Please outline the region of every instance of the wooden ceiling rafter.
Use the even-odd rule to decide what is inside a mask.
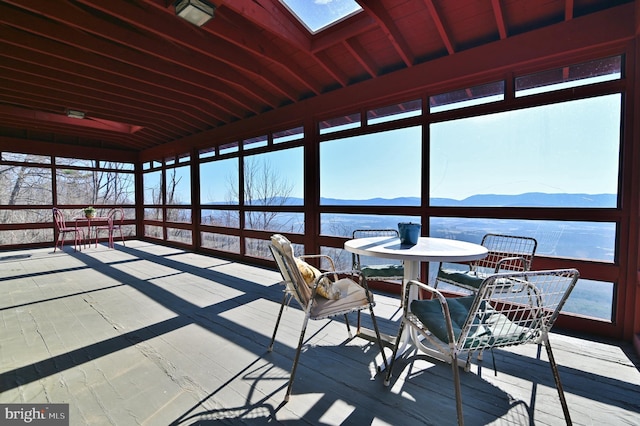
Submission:
[[[565,21],[571,20],[573,18],[574,10],[574,0],[565,0]]]
[[[11,25],[22,33],[18,36],[13,37],[9,34],[1,40],[13,41],[17,46],[27,49],[31,49],[44,54],[57,54],[65,60],[92,67],[101,71],[109,72],[115,69],[123,69],[116,75],[124,81],[133,79],[137,82],[147,82],[151,84],[155,81],[160,80],[163,87],[168,87],[170,91],[173,84],[179,86],[189,85],[193,87],[190,92],[200,90],[204,93],[211,91],[213,96],[219,95],[228,102],[238,104],[238,111],[249,109],[254,113],[258,113],[258,108],[250,104],[248,99],[243,103],[239,102],[244,98],[240,93],[227,93],[222,90],[212,91],[210,81],[200,74],[179,68],[171,64],[157,64],[156,68],[138,66],[135,62],[140,60],[134,51],[128,50],[88,35],[83,38],[83,34],[64,26],[56,23],[39,21],[35,28],[39,33],[31,33],[32,29],[28,28],[28,21],[22,21],[21,18],[29,19],[27,15],[23,15],[10,11],[4,14],[11,20]],[[81,38],[85,48],[79,49],[66,42],[62,35],[72,38]],[[174,80],[173,74],[181,71],[191,79]],[[0,33],[7,31],[6,27],[0,25]],[[118,55],[120,60],[114,60],[113,55]],[[56,33],[52,39],[50,32]]]
[[[221,0],[218,3],[234,11],[250,21],[255,25],[265,30],[275,36],[287,42],[301,50],[307,52],[311,52],[311,37],[305,33],[295,21],[295,18],[279,4],[266,0]]]
[[[201,126],[211,122],[216,115],[210,113],[208,117],[202,109],[195,109],[193,105],[180,98],[180,94],[176,94],[176,99],[165,97],[156,97],[136,88],[132,85],[124,86],[112,83],[108,73],[104,73],[100,70],[88,69],[82,65],[74,64],[65,68],[63,64],[52,64],[51,59],[55,60],[58,58],[47,58],[46,67],[41,61],[33,62],[31,57],[21,49],[9,49],[5,46],[4,51],[7,55],[3,64],[4,68],[11,68],[14,61],[20,62],[13,67],[13,71],[30,72],[33,76],[46,74],[45,78],[53,78],[62,83],[68,76],[73,76],[74,84],[87,90],[91,89],[100,92],[107,91],[113,93],[120,93],[126,100],[123,105],[127,104],[132,101],[145,103],[155,111],[156,106],[160,110],[165,110],[169,108],[175,112],[179,112],[188,117],[192,117],[200,122]],[[39,71],[31,70],[32,67],[40,69]],[[145,85],[142,81],[136,84]],[[62,106],[58,105],[59,113]]]
[[[337,83],[342,87],[346,87],[348,84],[348,78],[331,59],[327,53],[323,51],[315,54],[316,57],[321,61],[323,69],[330,74]]]
[[[110,73],[101,69],[91,69],[78,63],[68,64],[62,59],[42,55],[39,61],[28,55],[25,49],[10,49],[6,44],[4,51],[8,53],[2,66],[7,69],[11,68],[13,72],[18,73],[25,70],[33,70],[31,75],[38,75],[42,63],[47,62],[47,74],[42,78],[55,78],[59,83],[64,83],[71,75],[78,86],[87,90],[106,91],[110,93],[119,93],[125,100],[123,106],[132,103],[144,103],[149,105],[149,110],[166,109],[170,104],[173,109],[178,109],[186,115],[194,118],[205,124],[213,118],[224,120],[222,115],[213,111],[206,113],[205,105],[197,106],[197,100],[186,97],[181,93],[173,92],[171,96],[161,96],[164,92],[151,90],[152,86],[141,80],[133,84],[127,79],[118,79],[119,83],[114,84]],[[19,61],[17,65],[11,66],[13,61]],[[0,41],[2,38],[3,29],[0,29]]]
[[[2,126],[24,126],[29,124],[29,132],[34,132],[51,134],[52,138],[59,134],[78,138],[82,141],[95,140],[100,140],[104,143],[109,143],[111,147],[116,148],[126,146],[126,149],[140,150],[147,149],[154,146],[154,142],[158,137],[149,137],[138,134],[135,135],[101,131],[94,129],[72,125],[39,120],[32,116],[28,116],[19,117],[15,111],[5,112],[4,105],[0,107],[0,119],[2,122]]]
[[[146,135],[168,141],[177,139],[184,136],[182,133],[178,132],[155,120],[140,120],[143,129],[136,133],[136,136]],[[10,91],[6,90],[2,92],[3,96],[9,100],[13,100],[15,104],[19,104],[25,93],[29,94],[34,105],[40,105],[39,111],[48,114],[44,111],[50,111],[56,98],[51,98],[56,94],[55,90],[51,92],[50,96],[44,96],[36,94],[30,94],[27,87],[26,92],[20,91]],[[111,121],[118,121],[122,122],[124,115],[112,114],[108,116]],[[86,104],[79,101],[73,104],[80,110],[86,110]],[[95,112],[88,113],[85,119],[89,119],[92,114],[98,114],[103,111],[99,110],[95,111],[95,107],[92,107]],[[41,121],[44,116],[39,116]],[[74,125],[79,123],[72,122]]]
[[[414,65],[415,61],[414,55],[408,45],[401,32],[389,14],[387,10],[383,7],[381,3],[376,0],[357,0],[366,13],[370,14],[378,23],[379,27],[385,34],[404,63],[408,67]]]
[[[315,36],[312,41],[311,53],[316,53],[342,43],[344,40],[351,39],[370,31],[378,29],[378,25],[375,19],[368,14],[364,13],[360,13],[351,17],[347,21],[340,23],[335,26],[323,31],[321,35]]]
[[[24,20],[20,28],[93,53],[145,69],[149,72],[162,72],[170,76],[184,75],[191,82],[207,79],[207,83],[202,85],[206,87],[211,85],[211,80],[219,82],[220,87],[226,87],[226,90],[239,92],[273,108],[280,104],[275,96],[245,76],[233,71],[223,64],[212,59],[201,61],[184,49],[174,48],[168,56],[165,46],[161,46],[158,41],[138,31],[125,31],[122,27],[114,23],[102,20],[67,2],[63,2],[51,9],[49,1],[43,0],[6,0],[11,4],[50,19],[41,19],[37,27],[24,26]],[[18,26],[18,22],[11,17],[11,25]],[[24,18],[33,25],[33,16]],[[253,112],[257,113],[261,110],[256,108]]]
[[[377,71],[376,66],[372,58],[368,54],[361,44],[360,44],[356,38],[353,38],[345,40],[344,44],[347,49],[356,59],[363,67],[371,77],[375,77],[377,75]]]
[[[441,14],[433,1],[434,0],[423,0],[428,10],[430,16],[433,21],[435,26],[446,49],[449,55],[454,54],[456,50],[448,31],[441,17]]]
[[[21,92],[35,98],[38,94],[45,93],[55,94],[59,100],[66,96],[70,109],[81,110],[89,115],[99,113],[106,118],[115,121],[110,111],[119,111],[122,117],[134,117],[138,126],[147,127],[151,124],[156,127],[165,127],[164,122],[157,120],[157,116],[171,118],[173,113],[169,111],[160,112],[151,108],[143,108],[138,105],[129,104],[118,98],[114,98],[115,95],[105,92],[98,92],[101,97],[89,96],[84,94],[81,86],[74,86],[77,90],[70,90],[68,85],[63,84],[52,79],[37,79],[27,73],[23,72],[15,75],[10,81],[14,82]],[[174,124],[168,129],[168,136],[179,137],[185,132],[191,133],[195,130],[203,130],[208,128],[204,122],[198,129],[194,129],[191,123],[181,120],[182,129]],[[91,109],[86,108],[91,104]],[[130,122],[125,124],[132,125]]]
[[[265,70],[256,62],[255,58],[247,54],[244,49],[240,49],[223,39],[216,40],[214,48],[202,37],[201,32],[198,28],[189,28],[193,31],[178,31],[180,25],[190,25],[174,15],[169,15],[165,9],[160,11],[156,8],[144,10],[130,3],[105,2],[101,0],[76,0],[81,3],[93,8],[152,34],[158,37],[163,37],[180,46],[212,60],[217,61],[245,75],[250,79],[255,79],[272,91],[279,93],[290,101],[297,101],[297,93],[289,84],[278,76]]]
[[[493,13],[494,13],[500,39],[506,39],[508,35],[508,31],[507,31],[503,8],[502,9],[501,0],[491,0]]]

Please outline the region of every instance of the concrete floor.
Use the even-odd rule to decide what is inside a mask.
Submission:
[[[305,424],[443,425],[457,422],[450,366],[410,352],[397,362],[391,387],[384,388],[382,375],[376,373],[380,353],[375,345],[362,338],[349,339],[342,321],[318,321],[310,323],[290,402],[282,404],[303,313],[294,305],[286,309],[273,353],[266,352],[282,296],[278,272],[139,241],[129,241],[113,250],[103,245],[78,252],[67,246],[62,252],[45,249],[0,252],[0,403],[69,403],[69,425],[114,425]],[[554,333],[551,339],[574,424],[640,424],[640,364],[629,342],[604,342]],[[489,354],[462,376],[465,420],[467,424],[562,424],[564,420],[545,353],[539,360],[536,345],[496,351],[497,376]],[[377,294],[376,314],[385,333],[396,334],[399,319],[398,298]]]

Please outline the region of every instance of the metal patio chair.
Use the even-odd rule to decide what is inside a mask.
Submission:
[[[573,269],[521,272],[508,272],[488,276],[483,280],[476,293],[468,296],[447,298],[435,288],[415,280],[409,281],[404,296],[404,309],[402,321],[385,381],[385,386],[389,384],[402,332],[405,326],[419,333],[430,348],[434,349],[452,364],[458,423],[464,424],[458,359],[466,354],[466,371],[468,371],[472,352],[531,343],[544,344],[548,357],[566,422],[571,425],[570,415],[555,360],[549,341],[549,333],[563,306],[579,278],[579,272]],[[413,286],[430,294],[432,298],[428,300],[409,300],[409,295]]]
[[[114,244],[113,237],[116,232],[118,232],[122,241],[123,245],[125,245],[125,241],[123,235],[122,230],[124,218],[124,209],[121,207],[117,207],[109,210],[106,217],[110,219],[110,225],[104,225],[96,226],[96,243],[97,245],[98,236],[100,232],[105,231],[108,233],[108,243],[109,247],[113,248]]]
[[[382,356],[385,369],[387,362],[373,309],[375,305],[372,294],[364,282],[359,283],[350,278],[339,278],[339,274],[353,275],[355,271],[335,271],[333,260],[328,255],[308,255],[295,257],[291,244],[287,238],[279,234],[275,234],[271,238],[270,248],[275,261],[283,279],[284,293],[280,309],[268,350],[272,352],[279,324],[281,320],[284,308],[293,298],[299,304],[305,314],[287,389],[284,402],[289,400],[307,326],[309,320],[319,320],[340,315],[344,315],[349,338],[353,338],[348,321],[347,314],[353,312],[358,312],[365,309],[369,310]],[[321,273],[317,271],[315,276],[308,283],[303,275],[301,264],[308,267],[304,260],[312,258],[323,258],[329,262],[330,272]],[[339,291],[339,298],[330,299],[320,295],[319,290],[322,286],[326,286],[329,282],[332,288]]]
[[[357,254],[352,254],[352,261],[353,269],[360,271],[363,279],[368,280],[403,280],[404,268],[402,264],[394,263],[377,264],[373,263],[369,264],[363,264],[361,256]],[[399,234],[397,230],[391,229],[357,229],[352,232],[352,238],[382,237],[387,236],[391,238],[399,238]]]
[[[57,235],[55,238],[54,254],[60,243],[60,248],[62,251],[66,238],[66,234],[73,234],[74,238],[74,250],[81,249],[84,242],[84,233],[83,229],[76,226],[67,226],[64,214],[59,208],[52,208],[53,217],[56,229]]]
[[[473,292],[477,291],[480,285],[487,276],[501,272],[521,272],[530,270],[537,246],[537,241],[530,237],[516,236],[488,233],[483,238],[481,244],[488,249],[488,255],[484,258],[468,264],[440,263],[434,285],[436,289],[439,283],[445,283],[466,289]]]
[[[361,256],[357,254],[352,254],[352,268],[357,271],[360,271],[360,277],[368,287],[368,281],[392,281],[403,280],[404,272],[404,267],[402,263],[384,263],[380,264],[376,263],[362,262],[368,260],[365,256]],[[393,229],[357,229],[352,232],[352,239],[374,237],[382,237],[399,238],[399,234],[397,230]],[[358,322],[357,324],[358,332],[360,332],[360,313],[358,313]]]

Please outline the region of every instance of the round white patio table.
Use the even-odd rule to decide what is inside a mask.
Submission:
[[[401,245],[399,238],[387,237],[370,237],[348,240],[344,245],[345,250],[364,256],[400,260],[404,261],[404,285],[410,280],[418,278],[420,262],[466,262],[481,259],[487,256],[488,250],[481,245],[467,242],[448,239],[429,237],[420,237],[416,245]]]
[[[404,289],[408,281],[418,278],[419,271],[421,262],[466,262],[481,259],[487,256],[488,252],[487,248],[478,244],[448,239],[429,237],[420,237],[416,245],[403,245],[398,238],[390,237],[370,237],[348,240],[344,245],[344,249],[352,253],[366,256],[398,260],[402,260],[404,264],[404,274],[401,298],[401,304],[404,297]],[[438,355],[420,343],[417,333],[412,333],[411,338],[416,346],[424,352],[441,359]],[[408,334],[403,332],[404,337],[402,347],[398,354],[403,352],[408,341]],[[418,297],[418,294],[409,294],[409,301],[413,300]]]

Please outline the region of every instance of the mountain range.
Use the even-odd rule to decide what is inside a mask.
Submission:
[[[460,200],[445,198],[431,198],[431,206],[466,207],[527,207],[594,208],[615,208],[617,204],[617,194],[582,194],[558,193],[554,194],[535,192],[516,195],[506,195],[488,194],[476,195]],[[329,198],[321,198],[321,205],[396,206],[420,206],[420,199],[416,197],[399,197],[394,199],[378,198],[359,200],[353,200]],[[271,199],[270,204],[300,205],[304,202],[301,198],[288,197],[284,203],[278,203]],[[252,203],[261,205],[265,203]]]

